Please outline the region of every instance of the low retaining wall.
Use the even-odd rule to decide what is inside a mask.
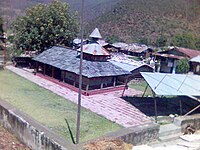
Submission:
[[[47,128],[40,124],[30,117],[23,113],[18,110],[6,102],[1,100],[0,101],[0,124],[11,132],[15,134],[18,139],[34,150],[41,150],[39,149],[46,150],[77,150],[76,146],[70,143],[67,143],[67,141],[56,134]]]
[[[133,127],[131,127],[119,130],[119,131],[108,134],[106,137],[117,138],[121,139],[127,143],[130,143],[134,145],[139,145],[148,143],[158,139],[158,135],[160,126],[158,124],[152,123],[148,123],[146,124]]]
[[[18,110],[14,107],[7,103],[7,102],[0,100],[0,124],[11,132],[15,134],[17,138],[31,148],[31,149],[38,150],[42,149],[43,150],[75,150],[80,149],[83,143],[79,145],[75,145],[71,143],[69,143],[64,139],[59,136],[47,128],[40,124],[29,116]],[[126,142],[135,145],[145,144],[154,140],[158,139],[159,125],[154,123],[149,123],[142,125],[133,127],[125,128],[115,132],[108,134],[103,137],[117,138],[121,139]]]
[[[174,124],[176,124],[176,125],[181,127],[181,131],[184,132],[185,132],[186,127],[190,125],[191,125],[197,130],[199,130],[200,128],[200,115],[198,114],[194,115],[186,116],[176,117],[174,120]]]

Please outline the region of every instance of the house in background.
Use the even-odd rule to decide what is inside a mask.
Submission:
[[[177,47],[173,47],[169,49],[164,51],[158,52],[157,52],[153,54],[155,58],[154,58],[156,62],[156,72],[169,73],[175,73],[178,61],[179,60],[185,58],[189,59],[188,60],[199,55],[200,55],[200,51],[185,48]]]
[[[148,58],[150,55],[151,57],[151,55],[153,51],[153,49],[143,44],[134,43],[130,44],[122,43],[113,43],[115,44],[111,44],[118,49],[118,52],[121,52],[128,55],[135,56],[142,58]]]
[[[142,61],[138,61],[131,59],[127,58],[127,56],[122,53],[113,53],[110,60],[109,61],[115,65],[120,67],[127,71],[131,72],[131,76],[130,74],[129,79],[130,80],[137,78],[142,78],[141,74],[139,73],[142,72],[153,72],[154,70],[154,68],[147,64]]]
[[[129,74],[131,73],[115,65],[108,61],[108,59],[110,56],[109,52],[105,50],[102,46],[97,43],[98,39],[102,37],[99,32],[96,28],[90,36],[92,39],[90,43],[83,45],[83,69],[82,73],[83,77],[82,87],[84,94],[89,95],[96,90],[98,91],[108,89],[116,90],[121,89],[118,87],[124,88],[127,79]],[[80,50],[76,50],[70,49],[64,47],[54,46],[35,57],[34,60],[36,65],[35,66],[36,73],[40,72],[41,73],[46,76],[46,75],[73,86],[73,88],[78,88],[79,78]]]
[[[196,74],[200,75],[200,55],[198,55],[198,56],[191,59],[190,61],[190,65],[191,71],[195,74]]]

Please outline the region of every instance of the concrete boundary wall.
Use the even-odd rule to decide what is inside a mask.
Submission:
[[[0,100],[0,124],[11,132],[14,133],[17,138],[31,148],[31,149],[36,150],[75,150],[77,149],[75,145],[67,142],[67,141],[56,134],[33,119],[29,116],[20,111],[6,102],[2,100]]]
[[[127,143],[132,143],[130,144],[137,145],[146,144],[153,141],[158,139],[158,135],[160,127],[158,124],[154,123],[148,123],[146,124],[145,124],[137,126],[126,128],[119,130],[119,131],[108,134],[107,137],[112,137],[121,139]]]
[[[194,114],[196,115],[192,115],[186,116],[176,117],[174,120],[174,124],[181,127],[181,131],[184,132],[185,132],[186,127],[190,125],[191,125],[197,130],[199,130],[200,128],[200,114]]]
[[[2,100],[0,100],[0,124],[11,132],[15,134],[18,139],[34,150],[76,150],[81,149],[81,147],[84,143],[78,144],[80,145],[75,145],[71,143],[69,143],[64,139],[56,134],[52,131],[39,123],[29,116],[12,106],[8,103]],[[121,139],[126,142],[135,145],[145,144],[147,143],[158,139],[159,125],[154,123],[147,123],[147,124],[131,127],[122,129],[118,131],[110,133],[100,138],[107,138],[105,137],[113,138],[117,138]]]

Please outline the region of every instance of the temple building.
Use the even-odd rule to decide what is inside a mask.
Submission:
[[[119,87],[123,88],[128,77],[131,73],[125,70],[120,67],[115,65],[108,61],[110,57],[110,53],[100,45],[99,45],[97,41],[102,38],[97,27],[90,36],[91,40],[89,44],[83,45],[83,69],[82,74],[83,76],[82,89],[86,95],[88,95],[96,90],[97,91],[108,89],[120,89]],[[69,84],[75,88],[78,88],[79,82],[79,75],[80,53],[80,49],[76,50],[63,47],[59,46],[55,46],[43,52],[34,58],[33,59],[35,62],[35,67],[36,73],[42,74],[44,76],[48,76],[56,79],[63,83]]]

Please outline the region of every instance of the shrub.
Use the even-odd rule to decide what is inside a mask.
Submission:
[[[184,59],[179,60],[177,65],[176,72],[179,73],[188,73],[189,69],[189,63],[188,59],[184,58]]]

